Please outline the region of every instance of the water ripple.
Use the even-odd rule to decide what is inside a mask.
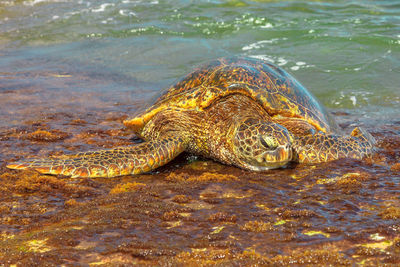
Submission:
[[[270,60],[290,71],[299,73],[299,78],[329,107],[354,108],[353,101],[348,97],[355,96],[357,106],[378,105],[383,98],[386,105],[398,105],[400,79],[398,74],[400,70],[400,4],[396,1],[349,1],[345,0],[331,1],[205,1],[191,2],[186,1],[104,0],[27,0],[23,1],[0,1],[0,49],[28,49],[32,47],[54,46],[56,57],[77,58],[104,64],[120,70],[135,72],[135,66],[130,65],[125,56],[115,59],[115,55],[129,55],[127,59],[160,66],[158,76],[154,72],[152,77],[162,83],[175,79],[186,72],[197,62],[220,56],[241,54]],[[369,101],[363,101],[356,92],[374,92],[365,96]],[[75,44],[88,48],[81,51],[73,51]],[[95,43],[103,49],[93,48]],[[345,98],[341,98],[341,92],[345,94]]]

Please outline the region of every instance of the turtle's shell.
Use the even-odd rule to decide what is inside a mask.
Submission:
[[[159,97],[135,117],[124,121],[125,125],[139,132],[148,121],[156,114],[167,108],[179,110],[190,109],[201,111],[211,105],[217,100],[230,94],[242,94],[248,96],[262,106],[271,116],[292,117],[304,119],[318,130],[328,133],[336,130],[336,125],[324,108],[311,93],[306,90],[295,78],[280,68],[266,61],[252,58],[232,57],[214,60],[202,66],[185,76],[174,85],[163,91]]]

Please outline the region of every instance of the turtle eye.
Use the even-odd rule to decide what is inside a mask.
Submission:
[[[273,150],[277,148],[277,146],[273,139],[268,137],[265,138],[261,136],[260,139],[261,144],[268,150]]]

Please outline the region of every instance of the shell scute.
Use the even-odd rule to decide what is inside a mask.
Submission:
[[[335,131],[336,125],[329,115],[310,92],[305,89],[297,80],[281,68],[263,60],[253,58],[231,57],[211,61],[211,62],[196,69],[165,90],[150,106],[133,118],[123,121],[125,125],[137,132],[156,114],[166,109],[191,109],[200,111],[207,107],[217,100],[231,94],[240,94],[245,95],[257,102],[272,116],[276,115],[303,119],[311,124],[318,130],[325,132]]]

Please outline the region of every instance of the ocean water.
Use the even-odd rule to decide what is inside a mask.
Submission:
[[[93,0],[15,0],[0,2],[0,92],[3,97],[0,114],[3,118],[0,126],[8,126],[27,118],[33,119],[45,110],[75,111],[84,106],[85,111],[110,107],[117,102],[121,112],[132,112],[141,106],[157,91],[169,85],[200,63],[217,57],[239,55],[268,59],[291,73],[333,112],[347,112],[367,121],[395,120],[399,118],[400,90],[400,2],[396,0],[377,1],[367,0],[303,1],[293,0],[286,1],[270,0],[247,1],[233,0],[229,1]],[[39,113],[25,111],[29,107],[38,109]]]

